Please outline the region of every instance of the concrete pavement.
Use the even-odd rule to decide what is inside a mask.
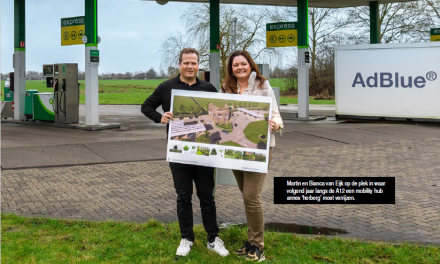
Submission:
[[[277,136],[273,159],[264,187],[262,197],[267,223],[287,223],[343,229],[349,233],[342,236],[393,241],[404,241],[440,244],[440,126],[434,124],[344,123],[335,121],[330,118],[324,121],[309,122],[286,121],[282,137]],[[142,222],[155,218],[165,222],[176,221],[175,202],[176,198],[168,165],[165,159],[165,135],[164,126],[152,123],[140,114],[138,106],[100,106],[101,120],[121,123],[121,130],[92,131],[39,127],[3,123],[1,127],[2,175],[1,189],[2,212],[30,216],[95,220],[114,220]],[[383,176],[396,177],[396,205],[273,205],[273,178],[285,176],[352,176],[356,177]],[[216,192],[219,222],[246,222],[241,196],[237,187],[219,185]],[[194,194],[195,223],[201,223],[201,218],[198,199]],[[331,113],[330,107],[319,111]],[[289,108],[282,115],[288,114]]]

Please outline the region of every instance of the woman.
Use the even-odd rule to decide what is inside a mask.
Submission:
[[[226,76],[220,92],[227,93],[249,95],[272,96],[272,118],[268,121],[271,133],[270,140],[269,161],[270,163],[272,149],[275,145],[275,139],[273,132],[280,131],[283,127],[283,123],[281,118],[273,91],[269,83],[260,73],[257,66],[248,53],[247,51],[233,51],[228,60]],[[234,253],[238,255],[245,255],[246,260],[262,262],[261,261],[265,260],[264,249],[264,224],[262,204],[260,200],[263,184],[267,174],[237,170],[233,170],[233,172],[243,196],[248,227],[248,241],[243,244],[245,245]]]

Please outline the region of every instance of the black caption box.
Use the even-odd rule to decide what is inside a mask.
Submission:
[[[395,204],[395,177],[274,177],[274,203],[277,204]]]

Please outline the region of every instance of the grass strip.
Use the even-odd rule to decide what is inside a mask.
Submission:
[[[68,220],[60,220],[41,218],[26,218],[14,215],[2,215],[1,229],[2,233],[2,263],[9,263],[246,263],[242,257],[237,257],[232,254],[224,258],[217,255],[206,248],[206,234],[201,224],[194,227],[196,238],[195,243],[189,256],[182,258],[175,258],[175,252],[180,240],[179,228],[177,223],[163,224],[154,219],[142,224],[109,221],[99,222]],[[307,238],[293,234],[267,231],[265,235],[266,252],[268,263],[410,263],[438,263],[440,259],[440,248],[431,246],[422,246],[409,244],[395,245],[380,243],[366,243],[353,240],[343,240],[336,238],[329,238],[322,236]],[[221,237],[230,251],[237,249],[242,246],[242,241],[246,239],[247,227],[234,226],[220,232]]]
[[[151,95],[155,88],[165,80],[99,80],[99,104],[142,104],[149,95]],[[35,89],[41,92],[53,92],[53,88],[46,88],[46,80],[26,80],[26,90]],[[298,99],[292,96],[280,96],[280,104],[298,104]],[[80,103],[85,103],[85,84],[84,80],[80,80]],[[335,100],[315,100],[311,98],[308,104],[335,104]],[[277,85],[273,87],[280,87],[283,82],[281,78],[279,79],[271,79],[272,82]],[[4,85],[5,81],[1,81],[1,100],[4,101]]]
[[[243,132],[248,140],[257,144],[261,142],[266,143],[267,139],[268,127],[268,121],[264,120],[260,120],[262,121],[257,121],[249,123],[243,131]],[[266,139],[260,139],[260,135],[264,135]]]
[[[220,145],[227,146],[239,147],[243,147],[243,146],[235,142],[231,141],[225,141],[227,142],[220,143]]]
[[[280,96],[280,104],[285,104],[283,105],[290,104],[298,104],[298,98],[291,96]],[[309,104],[322,105],[333,105],[335,104],[335,100],[316,100],[312,98],[309,99]]]

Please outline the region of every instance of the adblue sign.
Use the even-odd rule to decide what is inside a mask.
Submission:
[[[392,88],[390,87],[399,88],[425,88],[427,81],[435,81],[437,78],[437,73],[433,71],[429,71],[425,76],[405,76],[397,72],[393,73],[389,72],[375,72],[372,76],[365,77],[359,72],[355,74],[354,80],[351,87],[356,87],[383,88]]]
[[[437,100],[440,96],[440,68],[439,64],[440,58],[440,42],[430,42],[426,43],[411,43],[368,45],[335,46],[335,87],[336,115],[349,117],[400,118],[407,119],[440,120],[440,105]]]

